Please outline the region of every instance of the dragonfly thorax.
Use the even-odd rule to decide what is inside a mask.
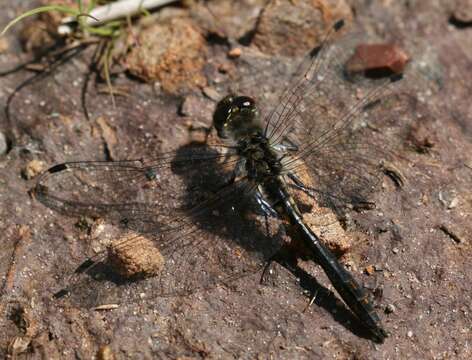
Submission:
[[[271,146],[267,138],[260,132],[258,132],[244,138],[238,142],[238,153],[244,160],[246,173],[248,178],[260,184],[265,183],[268,179],[276,177],[280,175],[282,168],[281,158],[279,152]]]

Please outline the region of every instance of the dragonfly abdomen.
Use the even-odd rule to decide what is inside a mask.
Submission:
[[[282,187],[279,192],[281,199],[283,203],[284,217],[288,219],[291,228],[290,232],[296,234],[296,240],[303,242],[302,246],[310,251],[313,258],[323,269],[337,291],[344,301],[362,322],[372,333],[380,343],[389,335],[382,327],[380,320],[373,307],[366,292],[353,277],[338,261],[332,252],[324,245],[320,239],[309,227],[305,222],[292,197]]]

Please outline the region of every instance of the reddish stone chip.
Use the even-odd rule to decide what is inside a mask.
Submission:
[[[356,47],[355,52],[346,64],[346,69],[350,74],[361,73],[374,73],[386,75],[393,74],[398,74],[402,73],[410,58],[401,48],[396,45],[390,44],[361,44]]]

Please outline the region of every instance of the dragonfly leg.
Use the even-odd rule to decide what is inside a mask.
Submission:
[[[354,197],[347,199],[343,199],[339,198],[329,195],[331,198],[336,199],[345,203],[350,203],[352,209],[358,211],[367,210],[371,210],[375,208],[375,203],[359,197]],[[314,188],[305,185],[301,179],[295,174],[290,171],[287,175],[292,182],[291,186],[295,187],[297,189],[302,191],[313,199],[317,200],[314,194],[316,193],[320,194],[324,194],[324,193]]]
[[[240,180],[245,177],[244,170],[244,163],[240,161],[232,171],[230,175],[218,189],[218,191],[220,191],[224,189],[229,187],[239,180]]]
[[[288,176],[291,181],[292,179],[293,185],[293,186],[300,190],[304,191],[306,194],[312,197],[313,197],[313,192],[316,192],[316,190],[305,185],[301,179],[295,174],[293,172],[289,172],[287,176]]]
[[[268,275],[267,275],[271,270],[274,263],[277,263],[285,268],[291,272],[293,272],[297,267],[297,259],[291,246],[287,243],[282,246],[279,250],[268,259],[264,268],[261,275],[260,283],[263,284]]]
[[[274,205],[271,204],[267,201],[259,190],[257,190],[256,193],[256,200],[260,207],[262,211],[264,216],[270,217],[274,217],[274,218],[278,217],[278,212],[274,209]]]
[[[189,130],[190,133],[196,132],[200,132],[204,134],[204,139],[203,143],[207,143],[208,139],[209,136],[212,130],[212,126],[198,126],[190,125]]]

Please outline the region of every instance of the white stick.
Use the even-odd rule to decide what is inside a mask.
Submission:
[[[176,0],[121,0],[92,9],[89,14],[85,19],[86,25],[93,26],[99,25],[111,20],[113,20],[127,16],[135,15],[144,9],[150,9],[178,1]],[[75,18],[71,17],[63,18],[63,24],[58,27],[58,33],[62,35],[70,34],[73,30],[71,26],[66,23],[74,22]]]

